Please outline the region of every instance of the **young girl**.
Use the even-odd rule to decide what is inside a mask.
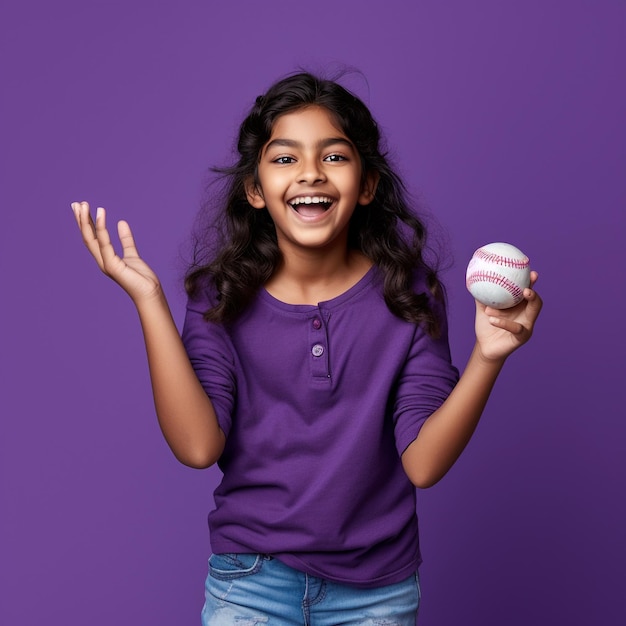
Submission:
[[[256,101],[239,132],[239,163],[226,171],[229,189],[224,210],[225,240],[209,264],[192,268],[187,277],[188,305],[182,341],[156,276],[140,258],[127,222],[117,224],[124,257],[115,255],[100,207],[93,225],[86,202],[71,204],[85,243],[102,270],[126,290],[137,307],[145,339],[157,415],[165,438],[178,459],[186,465],[203,469],[217,462],[224,473],[209,520],[212,549],[202,624],[415,624],[419,600],[417,572],[420,561],[414,487],[431,487],[449,470],[470,439],[506,356],[529,339],[542,302],[532,289],[525,290],[523,303],[502,312],[476,304],[476,344],[461,378],[450,362],[442,286],[424,258],[425,228],[407,206],[401,182],[381,153],[379,131],[365,104],[336,83],[299,73],[276,83]]]

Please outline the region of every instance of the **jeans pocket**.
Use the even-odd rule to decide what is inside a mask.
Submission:
[[[209,572],[210,576],[218,580],[232,580],[241,578],[255,574],[259,572],[263,566],[264,556],[260,554],[234,553],[224,553],[220,554],[212,554],[209,560]]]

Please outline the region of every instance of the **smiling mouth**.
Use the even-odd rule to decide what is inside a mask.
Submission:
[[[330,208],[334,201],[333,199],[327,196],[300,196],[289,201],[288,203],[296,212],[304,217],[313,217],[322,214]]]

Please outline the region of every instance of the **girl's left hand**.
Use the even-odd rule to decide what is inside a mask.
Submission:
[[[511,353],[530,339],[537,318],[542,308],[542,301],[533,288],[538,276],[534,270],[531,274],[530,287],[524,290],[524,299],[514,307],[502,310],[495,309],[476,302],[476,314],[475,329],[478,349],[483,358],[490,361],[500,361],[508,357]]]

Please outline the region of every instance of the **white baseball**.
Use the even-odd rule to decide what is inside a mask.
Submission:
[[[504,309],[512,307],[519,303],[523,298],[523,292],[530,284],[530,263],[528,258],[524,253],[514,246],[506,243],[493,243],[482,246],[474,253],[468,265],[466,275],[466,284],[467,288],[474,298],[483,304],[498,309]]]

